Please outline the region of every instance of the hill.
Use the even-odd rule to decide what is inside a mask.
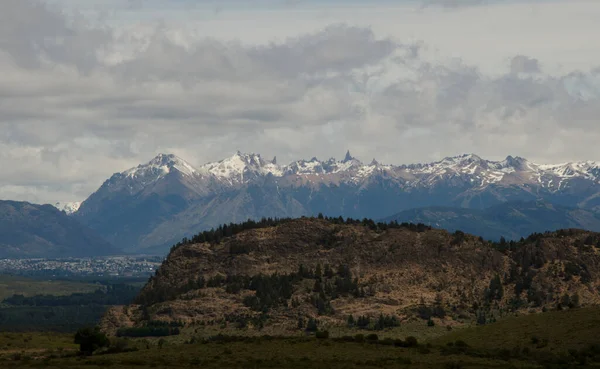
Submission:
[[[347,153],[343,160],[299,160],[286,165],[279,165],[276,159],[266,160],[259,155],[239,152],[228,158],[196,167],[174,155],[160,154],[149,162],[111,176],[99,189],[83,202],[73,216],[97,232],[114,245],[133,252],[165,254],[170,246],[182,238],[221,224],[265,217],[289,217],[312,216],[322,213],[331,216],[380,219],[410,209],[436,206],[471,209],[483,209],[513,201],[540,201],[594,211],[600,205],[600,163],[587,162],[546,165],[533,163],[523,158],[509,156],[503,161],[489,161],[472,154],[445,158],[439,161],[425,164],[395,165],[382,164],[374,160],[367,165]]]
[[[99,236],[96,232],[81,224],[61,211],[50,205],[37,205],[24,202],[6,201],[0,201],[0,258],[29,258],[84,257],[117,254],[118,250]]]
[[[103,321],[104,329],[111,331],[134,326],[141,327],[153,321],[170,321],[192,326],[227,324],[258,328],[270,326],[288,334],[298,330],[299,321],[319,320],[320,324],[344,326],[352,315],[353,324],[372,330],[415,321],[437,321],[440,325],[454,326],[474,320],[484,325],[508,314],[597,304],[600,300],[597,291],[600,280],[600,234],[578,230],[568,230],[532,235],[521,242],[491,243],[478,237],[458,232],[453,233],[413,224],[377,224],[368,220],[361,221],[305,218],[294,220],[267,220],[223,227],[213,232],[205,232],[175,246],[163,264],[140,293],[135,305],[110,310]]]
[[[513,202],[505,203],[484,209],[475,209],[444,207],[432,207],[407,210],[382,220],[386,222],[392,221],[422,223],[453,232],[459,230],[481,236],[486,239],[498,241],[502,237],[511,240],[518,240],[531,234],[560,229],[577,228],[600,232],[600,215],[588,210],[557,205],[541,201],[531,201],[529,202]]]

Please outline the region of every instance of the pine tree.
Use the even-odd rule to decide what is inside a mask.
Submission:
[[[347,321],[347,326],[351,328],[355,326],[355,321],[353,316],[351,315],[349,315]]]
[[[320,280],[322,278],[323,274],[321,264],[319,264],[321,263],[317,264],[315,271],[315,278],[319,279]]]

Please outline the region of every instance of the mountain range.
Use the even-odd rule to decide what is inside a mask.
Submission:
[[[0,257],[38,257],[112,255],[118,250],[134,253],[165,254],[171,246],[183,238],[222,224],[266,217],[295,217],[318,215],[423,223],[452,231],[461,230],[490,239],[518,239],[531,233],[564,228],[580,228],[600,232],[600,163],[589,161],[542,166],[519,157],[509,156],[503,161],[489,161],[472,154],[446,158],[429,164],[398,165],[382,164],[374,160],[366,165],[347,152],[343,160],[300,160],[281,166],[276,159],[267,160],[259,155],[238,152],[231,157],[197,167],[174,155],[160,154],[147,163],[113,175],[83,202],[59,203],[46,207],[26,203],[6,202],[0,208],[1,227],[6,230],[0,234]]]
[[[600,163],[588,161],[550,165],[535,164],[523,158],[509,156],[503,161],[489,161],[472,154],[450,157],[429,164],[397,165],[382,164],[374,160],[365,165],[348,152],[343,160],[300,160],[281,166],[276,159],[267,160],[259,155],[238,152],[229,158],[197,167],[174,155],[160,154],[147,163],[113,175],[71,215],[81,223],[95,230],[113,245],[132,252],[151,252],[162,253],[183,237],[221,224],[265,217],[296,217],[321,213],[330,216],[381,219],[411,209],[433,207],[457,208],[459,212],[485,209],[506,203],[533,202],[555,204],[554,212],[562,212],[560,220],[540,227],[571,226],[598,229],[594,214],[600,207]],[[526,222],[516,232],[510,222],[481,233],[493,236],[518,237],[539,229],[530,224],[535,223],[536,212],[529,212],[530,223]],[[454,226],[441,220],[439,214],[428,220],[416,210],[414,220],[421,218],[425,221]],[[470,217],[484,223],[475,230],[484,227],[487,218],[475,211]],[[545,212],[543,205],[537,212]],[[403,213],[404,220],[411,213]]]

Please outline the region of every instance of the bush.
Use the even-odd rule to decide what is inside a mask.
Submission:
[[[315,334],[316,338],[319,339],[328,339],[329,337],[329,331],[325,330],[326,331],[317,331]]]
[[[316,319],[310,318],[309,319],[305,329],[308,332],[317,332],[318,330],[318,322]]]
[[[414,347],[418,346],[418,342],[417,338],[413,336],[410,336],[406,338],[404,344],[405,342],[406,347]]]
[[[354,341],[360,343],[364,342],[365,340],[365,336],[362,334],[358,334],[354,336]]]
[[[366,340],[369,341],[378,341],[378,335],[376,334],[370,334],[366,336]]]
[[[74,339],[74,343],[80,345],[80,352],[88,355],[100,348],[107,347],[109,346],[110,342],[106,335],[100,331],[98,326],[92,328],[88,327],[79,329],[75,335]]]

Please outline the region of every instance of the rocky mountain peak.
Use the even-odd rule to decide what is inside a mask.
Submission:
[[[504,161],[506,167],[511,167],[520,170],[526,169],[527,167],[526,166],[528,162],[525,158],[519,157],[520,156],[515,157],[508,155]]]
[[[262,158],[260,154],[250,153],[244,153],[237,151],[234,155],[221,161],[205,164],[201,168],[211,174],[220,179],[230,183],[244,183],[257,176],[270,174],[278,176],[281,176],[281,169],[276,163],[276,157],[272,161],[268,161]]]
[[[121,173],[123,177],[133,179],[138,179],[145,183],[159,179],[172,172],[173,171],[178,171],[183,175],[192,177],[198,174],[197,170],[190,164],[181,158],[173,154],[165,154],[161,153],[146,164],[142,164],[136,167]]]
[[[349,149],[346,154],[344,160],[343,158],[342,163],[344,163],[354,160],[354,159],[351,155]]]

